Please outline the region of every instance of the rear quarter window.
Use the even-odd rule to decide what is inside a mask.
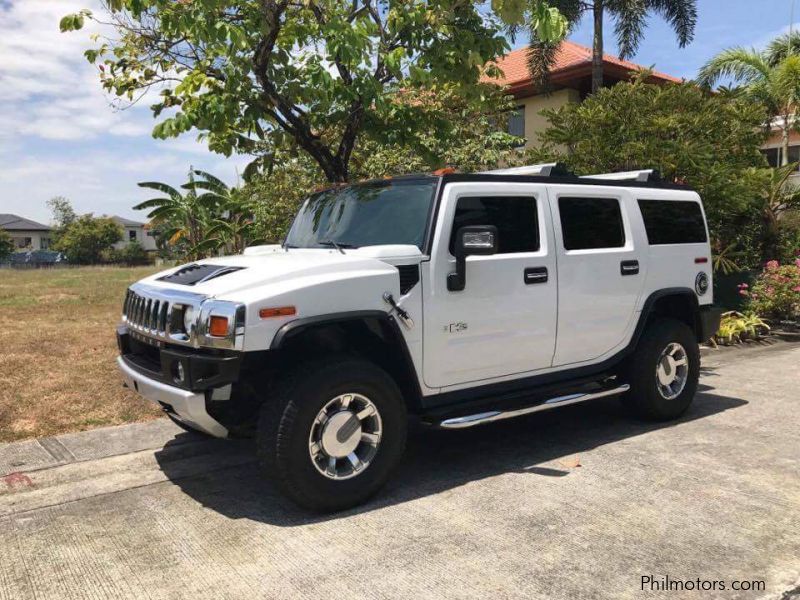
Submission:
[[[640,199],[638,202],[643,219],[649,244],[656,245],[706,243],[707,239],[704,219],[699,203],[692,201],[669,201]]]

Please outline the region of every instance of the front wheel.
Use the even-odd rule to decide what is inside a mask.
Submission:
[[[632,388],[621,398],[626,407],[638,416],[653,420],[671,420],[679,417],[688,409],[696,393],[699,378],[700,364],[699,348],[694,333],[685,323],[672,319],[659,319],[647,327],[633,357],[628,374],[628,382]]]
[[[372,363],[356,358],[327,359],[303,365],[279,383],[273,397],[262,407],[257,436],[258,451],[262,466],[283,492],[299,504],[310,509],[325,511],[341,510],[362,503],[383,485],[401,458],[405,446],[407,421],[405,405],[397,387],[389,375]]]

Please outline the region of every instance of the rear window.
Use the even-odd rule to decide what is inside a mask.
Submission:
[[[615,198],[560,197],[558,201],[565,250],[576,250],[623,247],[625,243],[625,237],[619,201]]]
[[[675,201],[639,200],[638,202],[643,218],[648,239],[649,245],[705,243],[707,239],[705,225],[701,209],[699,203],[691,201]]]

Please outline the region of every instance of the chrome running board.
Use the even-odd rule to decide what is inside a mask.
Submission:
[[[614,388],[588,393],[576,393],[549,399],[541,403],[515,410],[505,411],[490,411],[459,417],[451,418],[441,421],[438,426],[447,429],[461,429],[500,420],[511,418],[542,411],[561,406],[569,405],[603,397],[619,394],[629,390],[631,385],[623,384]]]

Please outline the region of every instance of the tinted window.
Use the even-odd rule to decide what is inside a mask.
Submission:
[[[461,227],[476,225],[493,225],[498,228],[499,253],[533,252],[539,249],[538,223],[535,197],[515,197],[503,196],[501,197],[462,197],[458,199],[450,243],[450,253],[454,250],[456,233]]]
[[[780,164],[779,153],[779,148],[771,148],[769,149],[761,150],[761,153],[764,155],[769,166],[773,168],[777,168]]]
[[[422,248],[426,225],[436,184],[434,179],[420,180],[399,180],[330,189],[312,196],[301,207],[286,238],[287,247],[315,248],[320,247],[355,247],[392,244],[410,244]]]
[[[597,198],[559,197],[559,210],[565,249],[572,250],[621,247],[625,245],[625,238],[620,208],[619,201],[613,198]]]
[[[639,200],[639,205],[643,218],[649,243],[653,245],[691,243],[703,243],[707,241],[705,227],[702,213],[699,203],[690,201],[673,201]]]

